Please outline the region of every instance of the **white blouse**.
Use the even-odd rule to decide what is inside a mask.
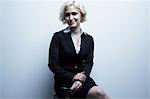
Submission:
[[[79,54],[80,50],[81,42],[81,34],[79,39],[76,43],[75,34],[73,33],[72,32],[71,37],[76,51],[76,54]]]
[[[81,34],[83,33],[82,30],[81,28],[81,32],[79,40],[78,40],[76,44],[75,35],[74,33],[71,33],[71,37],[76,51],[76,54],[79,54],[80,50],[81,42]],[[65,33],[69,33],[71,31],[69,27],[66,28],[66,30],[65,28],[63,32]]]

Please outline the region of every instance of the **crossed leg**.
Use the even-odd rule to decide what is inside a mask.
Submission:
[[[89,91],[86,98],[89,99],[110,99],[110,98],[103,90],[103,89],[98,86],[93,86]]]

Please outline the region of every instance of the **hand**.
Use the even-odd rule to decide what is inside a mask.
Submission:
[[[82,87],[82,83],[79,81],[75,81],[71,87],[70,89],[72,94],[73,93],[77,91]]]
[[[82,81],[83,82],[87,81],[86,80],[86,77],[84,73],[85,72],[80,72],[82,73],[78,73],[73,77],[73,81],[78,80]]]

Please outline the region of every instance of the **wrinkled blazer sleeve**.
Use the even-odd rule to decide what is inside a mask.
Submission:
[[[49,51],[49,64],[48,65],[50,69],[55,75],[56,76],[58,76],[56,77],[62,79],[67,80],[72,80],[74,76],[74,74],[63,69],[59,64],[59,60],[60,46],[59,47],[60,43],[60,35],[59,35],[56,33],[54,33],[54,34],[51,41]]]
[[[86,59],[85,58],[85,63],[84,67],[85,75],[88,76],[90,75],[93,65],[94,49],[94,41],[92,36],[90,36],[89,42],[90,40],[90,45],[88,46],[90,46],[88,55]]]

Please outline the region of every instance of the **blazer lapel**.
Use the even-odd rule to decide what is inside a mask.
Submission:
[[[79,51],[80,54],[84,53],[84,52],[88,47],[87,48],[88,44],[88,41],[85,34],[83,33],[81,36],[81,40],[80,53]]]
[[[66,42],[73,52],[76,53],[75,49],[71,36],[71,32],[67,33],[64,33],[64,37]]]
[[[85,53],[86,50],[89,50],[87,49],[89,44],[88,45],[88,40],[85,34],[83,33],[81,36],[81,41],[80,50],[79,54],[81,54]],[[76,54],[76,51],[71,37],[71,32],[67,32],[69,33],[64,33],[64,38],[66,42],[74,54]]]

